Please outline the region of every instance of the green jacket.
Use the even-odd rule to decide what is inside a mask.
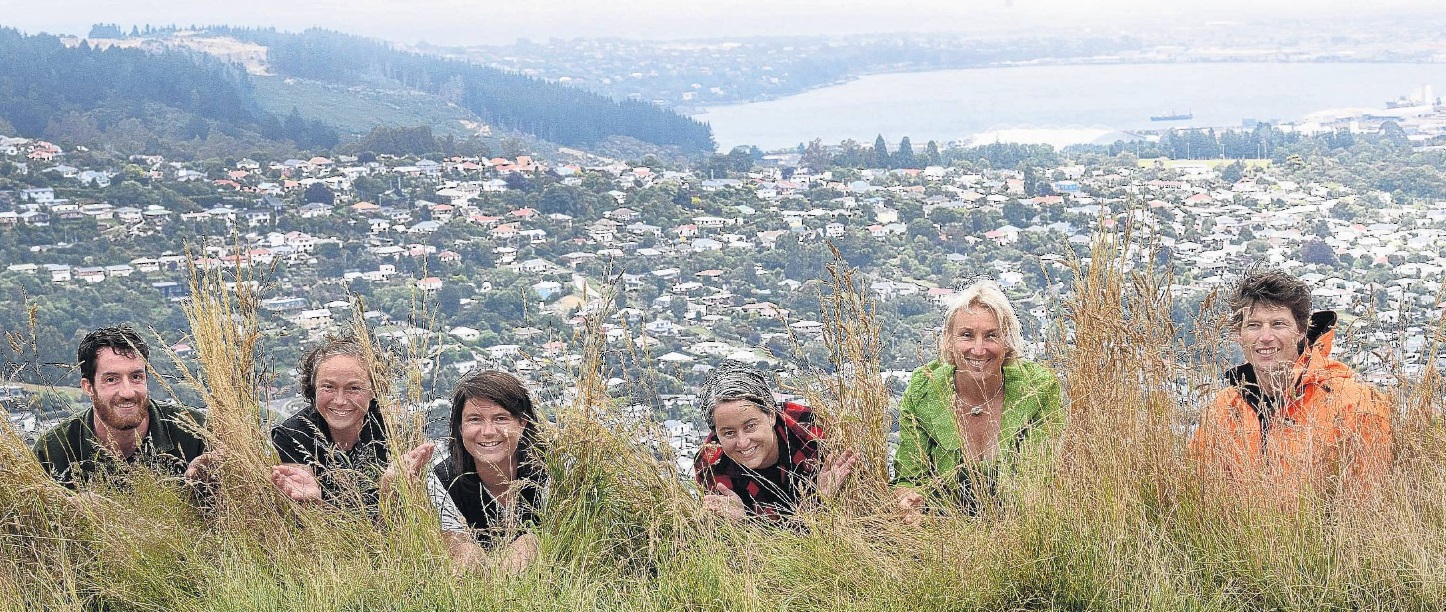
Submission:
[[[101,446],[93,429],[93,407],[67,419],[42,435],[34,445],[33,452],[40,463],[55,480],[73,489],[92,478],[99,476],[118,484],[124,481],[124,472],[113,456]],[[164,475],[182,476],[191,460],[205,452],[205,442],[193,432],[204,425],[206,417],[200,412],[177,405],[149,400],[149,422],[146,437],[128,463],[144,465]]]
[[[916,489],[927,497],[942,499],[956,498],[964,462],[962,441],[953,412],[955,366],[936,361],[915,370],[900,405],[900,446],[894,460],[895,484]],[[1024,360],[1003,367],[1004,391],[999,454],[990,469],[1012,465],[1021,455],[1041,450],[1063,425],[1064,415],[1060,382],[1047,367]]]

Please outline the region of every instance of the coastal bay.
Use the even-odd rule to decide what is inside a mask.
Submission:
[[[907,135],[916,143],[965,139],[1043,142],[1059,145],[1108,138],[1113,131],[1160,129],[1175,127],[1239,127],[1247,120],[1301,123],[1314,113],[1331,109],[1384,108],[1385,102],[1428,84],[1446,90],[1446,63],[1281,63],[1210,63],[1035,65],[869,75],[841,84],[770,101],[710,107],[696,118],[710,123],[722,151],[738,145],[756,145],[765,149],[791,147],[819,137],[828,144],[851,138],[867,144],[880,134],[892,143]],[[1189,120],[1158,122],[1149,117],[1179,113],[1194,115]]]

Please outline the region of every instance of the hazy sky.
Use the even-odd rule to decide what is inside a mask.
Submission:
[[[403,42],[427,42],[450,45],[511,43],[520,37],[540,41],[553,37],[695,38],[721,36],[887,32],[977,31],[1007,27],[1094,28],[1109,31],[1127,29],[1147,20],[1185,25],[1215,20],[1249,21],[1290,16],[1351,16],[1367,6],[1370,15],[1399,12],[1443,11],[1438,0],[1211,0],[582,0],[169,0],[0,0],[0,24],[30,33],[44,32],[85,35],[94,22],[116,23],[128,29],[130,25],[216,25],[274,26],[287,31],[315,26]]]

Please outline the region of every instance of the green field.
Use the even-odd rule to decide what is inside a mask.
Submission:
[[[387,88],[333,85],[300,79],[269,76],[252,76],[251,80],[257,99],[265,110],[283,117],[296,108],[304,118],[323,121],[346,134],[365,135],[373,126],[430,126],[437,135],[451,134],[462,137],[472,134],[462,122],[481,122],[479,118],[469,111],[428,94],[403,89],[398,86]]]

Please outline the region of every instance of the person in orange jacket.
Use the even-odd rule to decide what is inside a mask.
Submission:
[[[1226,386],[1204,412],[1188,446],[1192,456],[1232,479],[1265,481],[1282,494],[1294,495],[1306,484],[1319,490],[1367,490],[1389,470],[1392,461],[1390,411],[1384,397],[1370,386],[1356,379],[1348,366],[1329,357],[1337,318],[1333,311],[1312,312],[1310,289],[1305,283],[1281,271],[1268,269],[1249,272],[1231,296],[1232,324],[1247,362],[1225,372]]]

